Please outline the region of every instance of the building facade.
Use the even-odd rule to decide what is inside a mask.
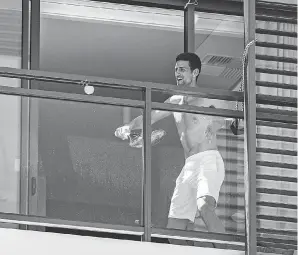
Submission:
[[[158,242],[166,242],[169,236],[174,235],[200,242],[200,246],[208,246],[214,239],[228,244],[228,250],[246,250],[247,254],[266,252],[281,254],[297,250],[297,15],[297,5],[293,2],[218,1],[192,1],[166,1],[89,1],[67,0],[48,1],[2,0],[0,4],[2,30],[0,40],[1,67],[0,72],[1,87],[0,168],[1,177],[0,200],[0,217],[3,227],[32,229],[44,232],[57,232]],[[244,118],[247,124],[244,135],[235,136],[228,127],[218,133],[218,147],[225,161],[226,177],[221,190],[217,213],[227,229],[225,235],[207,234],[201,219],[196,218],[195,227],[184,234],[166,229],[168,208],[176,180],[184,163],[184,157],[172,117],[147,127],[147,138],[150,130],[163,129],[167,134],[157,146],[146,146],[142,149],[131,148],[127,142],[116,140],[114,130],[122,124],[151,109],[160,107],[175,112],[180,108],[167,108],[163,101],[172,94],[181,92],[175,87],[174,68],[176,55],[186,50],[196,52],[202,60],[203,65],[196,92],[224,101],[225,109],[216,109],[208,114]],[[246,45],[251,42],[247,57],[245,87],[241,89],[243,56]],[[91,95],[86,95],[84,84],[96,88]],[[236,100],[240,101],[245,98],[244,113],[240,105],[235,112]],[[207,114],[198,109],[196,113]]]

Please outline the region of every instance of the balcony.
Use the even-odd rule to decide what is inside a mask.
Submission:
[[[277,22],[267,22],[269,16],[259,14],[254,31],[254,13],[248,12],[252,6],[245,2],[244,17],[195,10],[193,14],[194,29],[184,27],[184,11],[178,10],[81,1],[38,1],[14,1],[0,3],[2,31],[0,50],[1,57],[0,112],[1,125],[0,170],[1,175],[0,206],[1,235],[6,244],[25,238],[40,238],[38,242],[42,248],[43,240],[53,240],[58,245],[69,244],[77,252],[76,244],[98,247],[119,245],[120,241],[109,239],[126,239],[122,243],[131,249],[165,253],[170,249],[189,249],[189,254],[205,251],[216,254],[252,254],[255,248],[259,253],[284,254],[297,250],[297,122],[297,81],[296,60],[292,54],[297,51],[295,25],[289,20],[293,13],[291,5],[279,5],[281,12],[289,14],[286,18],[280,14]],[[201,217],[196,217],[193,225],[189,224],[186,230],[166,229],[167,217],[176,179],[184,166],[185,156],[179,140],[173,115],[187,112],[199,116],[244,119],[245,134],[234,135],[228,124],[217,132],[217,147],[225,163],[225,178],[220,191],[216,213],[227,231],[223,234],[208,232]],[[176,53],[183,51],[185,31],[189,40],[195,39],[195,52],[201,56],[203,67],[196,88],[178,88],[173,77]],[[115,128],[143,114],[143,148],[136,148],[114,136]],[[168,97],[179,94],[214,100],[220,107],[214,108],[163,103]],[[239,90],[242,78],[241,59],[245,47],[256,36],[258,40],[248,51],[248,77],[244,92]],[[169,111],[172,116],[151,125],[151,110]],[[163,130],[167,133],[157,145],[151,145],[151,132],[155,130]],[[166,245],[169,239],[188,241],[186,246]],[[235,108],[236,102],[244,104],[244,110]],[[257,10],[269,8],[264,2]],[[58,252],[49,248],[48,253]],[[73,234],[66,237],[60,233]]]

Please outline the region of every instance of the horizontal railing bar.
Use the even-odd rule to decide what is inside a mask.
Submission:
[[[228,169],[227,171],[226,169],[225,174],[228,177],[229,175],[229,178],[226,179],[223,184],[225,186],[243,186],[244,184],[244,178],[243,176],[239,177],[239,173],[237,174],[232,174],[228,173]],[[284,182],[297,183],[297,178],[293,177],[283,177],[277,178],[280,176],[273,175],[275,176],[267,175],[260,175],[258,173],[256,179],[258,180],[262,180],[275,181],[279,183]],[[285,188],[281,190],[288,190]],[[258,186],[260,186],[259,184]]]
[[[292,244],[297,244],[297,239],[293,235],[292,233],[288,234],[283,234],[285,233],[280,234],[274,233],[258,233],[258,237],[263,238],[269,238],[269,240],[276,240],[278,242],[283,243],[285,241],[290,240]]]
[[[257,112],[256,116],[257,120],[261,120],[270,121],[287,123],[292,124],[297,124],[297,118],[294,114],[288,115],[285,114],[285,111],[279,110],[274,110],[276,111],[274,113],[267,110],[269,109],[260,108],[257,108]],[[291,113],[290,111],[287,112]]]
[[[289,6],[281,5],[275,2],[270,2],[270,4],[264,4],[260,1],[257,1],[256,6],[256,11],[259,16],[263,16],[266,15],[266,16],[290,18],[295,19],[297,15],[297,11],[294,6],[293,8],[290,4]]]
[[[257,205],[259,206],[263,206],[277,208],[293,209],[297,209],[298,208],[297,204],[281,203],[270,202],[264,201],[257,201]]]
[[[257,237],[257,241],[258,251],[261,252],[273,254],[279,254],[283,255],[287,254],[294,254],[293,251],[297,249],[297,245],[290,244],[284,243],[277,243],[272,240],[269,239],[267,242],[262,240],[259,240]],[[289,252],[290,250],[290,253]]]
[[[286,182],[290,182],[297,183],[297,178],[295,177],[279,176],[271,175],[261,174],[257,174],[256,177],[257,179],[268,180],[276,181],[280,182],[281,181]]]
[[[243,113],[242,111],[231,110],[225,109],[220,109],[205,107],[200,107],[188,105],[179,105],[167,103],[162,103],[152,102],[152,109],[165,111],[178,112],[183,112],[195,114],[203,114],[207,115],[224,117],[229,118],[237,118],[242,119],[244,118]]]
[[[264,113],[277,114],[291,116],[297,117],[297,111],[286,110],[274,109],[262,107],[258,107],[257,110],[257,112],[262,112]]]
[[[288,190],[282,189],[277,189],[261,188],[257,188],[257,193],[264,194],[270,194],[270,195],[274,194],[282,196],[286,196],[295,197],[297,196],[297,191]],[[243,197],[244,195],[244,189],[243,192],[237,191],[239,192],[234,191],[232,192],[226,191],[222,191],[222,194],[226,197],[232,197],[236,198],[237,197]],[[241,185],[243,186],[244,183],[239,183],[239,187]]]
[[[274,243],[278,245],[274,247],[276,247],[283,248],[278,246],[280,244],[286,244],[291,245],[292,248],[297,248],[297,240],[287,240],[278,238],[271,236],[273,237],[265,237],[259,236],[258,238],[258,242]],[[285,236],[284,236],[285,238],[287,237]]]
[[[136,100],[114,98],[82,95],[76,94],[48,91],[36,90],[10,87],[4,86],[0,86],[0,94],[31,97],[47,99],[52,99],[68,101],[87,103],[105,104],[119,106],[125,106],[139,108],[144,108],[144,102]],[[217,109],[205,107],[189,106],[190,105],[185,106],[162,103],[157,103],[152,103],[152,108],[169,111],[167,110],[182,112],[187,112],[197,114],[206,114],[214,116],[220,116],[230,118],[243,118],[243,112],[239,111],[230,110],[224,109]],[[276,120],[287,122],[292,122],[297,120],[291,120],[291,116],[282,115],[278,116]],[[256,115],[258,119],[267,120],[271,120],[270,116],[265,113],[259,113],[263,116]]]
[[[256,19],[257,21],[261,21],[278,22],[292,24],[297,24],[297,19],[293,18],[289,18],[277,16],[265,15],[256,15]]]
[[[257,0],[256,3],[256,7],[258,8],[262,7],[268,10],[277,10],[294,13],[297,13],[297,5],[295,4],[284,3],[275,1],[265,1]]]
[[[237,187],[238,185],[242,185],[243,187],[244,183],[244,182],[233,181],[229,181],[225,180],[223,185],[231,187]]]
[[[257,153],[277,154],[280,155],[297,156],[297,151],[290,150],[276,149],[260,147],[257,147],[256,150]],[[233,146],[223,146],[219,145],[217,146],[219,150],[226,150],[230,152],[244,153],[244,148],[239,148],[237,145]],[[230,140],[229,138],[228,140]]]
[[[297,218],[296,218],[281,216],[264,215],[257,215],[257,218],[260,219],[266,220],[277,221],[286,222],[297,223]]]
[[[112,98],[108,97],[92,96],[68,93],[49,91],[38,90],[32,89],[16,88],[14,87],[0,86],[0,94],[5,95],[18,96],[22,96],[36,98],[48,99],[68,101],[84,103],[105,104],[107,105],[122,106],[138,108],[144,108],[144,102],[142,101],[126,99]]]
[[[239,205],[235,203],[236,204],[229,203],[231,204],[224,202],[226,203],[221,202],[223,203],[218,203],[217,208],[221,208],[223,209],[227,208],[233,210],[243,210],[245,209],[244,205]]]
[[[283,57],[267,55],[263,55],[257,54],[256,57],[257,60],[271,61],[287,63],[292,63],[297,64],[297,58]]]
[[[293,191],[277,189],[261,188],[257,188],[257,193],[274,194],[289,196],[297,196],[297,191]]]
[[[91,96],[67,93],[58,92],[27,89],[10,87],[0,86],[0,94],[31,97],[47,99],[51,99],[69,101],[90,103],[105,104],[120,106],[126,106],[138,108],[144,108],[144,102],[142,101],[126,99],[112,98],[107,97]],[[171,109],[171,110],[201,114],[208,114],[217,116],[230,117],[240,118],[243,112],[237,111],[217,109],[204,107],[188,106],[184,106],[162,103],[152,103],[152,105],[159,105],[164,110]]]
[[[256,81],[256,85],[262,87],[268,87],[284,89],[297,90],[297,85],[291,84],[282,83],[268,82],[260,81]]]
[[[192,95],[223,100],[238,101],[243,101],[243,93],[225,90],[202,88],[180,88],[176,86],[165,84],[159,84],[153,83],[111,79],[105,78],[77,75],[57,73],[41,71],[31,70],[27,70],[10,68],[2,67],[0,70],[0,75],[6,77],[22,78],[27,79],[31,79],[45,81],[55,81],[65,83],[76,83],[80,86],[82,81],[88,80],[89,84],[93,86],[122,87],[129,89],[140,89],[149,88],[163,92],[168,93],[186,95]],[[264,95],[257,95],[257,103],[262,104],[271,104],[276,105],[280,97]],[[284,102],[284,105],[289,105],[290,107],[295,104],[291,98],[284,100],[278,102]]]
[[[281,163],[266,161],[257,161],[257,165],[261,166],[272,167],[278,168],[293,169],[297,170],[297,164]]]
[[[286,142],[297,143],[297,138],[295,137],[280,136],[274,135],[261,134],[257,134],[257,139],[268,140],[279,141]]]
[[[239,171],[238,170],[234,170],[227,169],[226,168],[225,173],[227,176],[228,174],[231,175],[240,176],[238,175],[243,174],[243,178],[244,176],[244,174],[243,173],[239,173]]]
[[[74,229],[91,231],[111,233],[130,234],[137,235],[139,236],[143,234],[143,227],[126,226],[106,224],[99,223],[81,222],[65,220],[55,219],[49,219],[44,217],[34,216],[21,215],[8,213],[0,213],[0,221],[6,223],[21,224],[39,226],[54,227],[70,229]],[[239,235],[221,234],[201,232],[191,231],[193,232],[188,232],[172,230],[167,230],[153,229],[153,236],[160,234],[165,237],[177,237],[179,239],[196,240],[200,241],[205,240],[205,241],[222,243],[229,243],[229,244],[237,242],[237,244],[244,241],[243,239],[244,237]],[[224,241],[225,242],[220,242],[220,240]],[[214,239],[216,238],[221,240]]]
[[[10,213],[6,213],[0,212],[0,222],[7,223],[20,224],[36,226],[52,227],[59,228],[71,229],[91,231],[100,232],[110,233],[129,234],[136,235],[140,236],[143,235],[144,231],[143,227],[135,226],[130,226],[118,225],[90,222],[72,221],[70,220],[54,219],[38,216],[25,215]]]
[[[296,124],[284,123],[280,122],[264,121],[257,121],[257,126],[263,126],[279,128],[292,129],[296,130],[298,128]]]
[[[30,80],[34,80],[48,82],[55,82],[65,84],[76,84],[81,86],[84,84],[81,82],[88,82],[88,85],[97,86],[105,86],[107,83],[110,87],[127,88],[132,90],[135,89],[146,88],[141,82],[132,81],[129,86],[126,82],[131,82],[127,80],[122,80],[103,78],[98,77],[81,75],[73,74],[69,74],[54,72],[35,70],[30,70],[14,68],[6,67],[0,67],[0,76],[9,78],[13,78]]]
[[[258,153],[261,153],[276,154],[280,155],[297,156],[297,151],[287,150],[277,149],[265,148],[260,147],[256,148],[256,150]]]
[[[259,233],[263,233],[275,235],[275,234],[289,236],[297,236],[297,231],[280,230],[273,229],[259,228],[257,229]]]
[[[292,250],[290,251],[297,250],[297,245],[283,242],[275,242],[274,240],[270,240],[270,237],[267,241],[263,240],[259,240],[259,238],[257,238],[257,243],[258,247],[261,247],[267,250],[265,251],[271,254],[273,253],[275,254],[283,254],[281,255],[289,254],[293,254],[294,253],[289,253],[286,251]],[[280,252],[278,253],[277,252],[280,250]]]
[[[257,250],[258,252],[274,254],[278,254],[282,255],[287,254],[288,250],[291,250],[293,246],[291,245],[289,245],[275,244],[271,242],[265,243],[267,242],[257,242]]]
[[[201,87],[191,88],[193,87],[185,87],[181,88],[177,86],[173,85],[165,85],[164,88],[160,86],[161,87],[156,87],[152,88],[152,91],[158,91],[161,93],[166,93],[174,95],[191,95],[197,97],[207,98],[214,99],[230,101],[234,101],[243,102],[244,98],[244,96],[243,92],[230,91],[228,90],[212,89]]]
[[[230,215],[218,214],[218,218],[222,221],[224,222],[227,221],[231,222],[234,220],[232,220]],[[204,230],[203,233],[206,233]],[[228,233],[223,233],[226,234]],[[197,232],[196,230],[195,232]],[[215,232],[214,234],[216,234]],[[243,195],[244,197],[244,194]]]
[[[272,135],[262,134],[260,133],[256,135],[258,137],[256,137],[257,139],[268,140],[279,141],[284,142],[288,142],[297,143],[297,138],[293,137],[284,136]],[[223,129],[221,130],[225,130],[226,134],[223,133],[219,133],[218,132],[217,137],[221,139],[225,139],[242,142],[244,141],[244,137],[239,135],[236,136],[230,132],[230,129]]]
[[[276,96],[260,94],[256,94],[257,104],[266,104],[278,106],[297,107],[297,99],[293,97]]]
[[[162,103],[152,102],[152,109],[164,111],[181,112],[185,112],[195,114],[203,114],[212,116],[216,116],[230,118],[236,118],[243,119],[244,117],[242,111],[238,111],[225,109],[217,109],[206,107],[200,107],[188,105],[187,106],[183,105],[178,105],[167,103]],[[261,120],[290,123],[297,123],[297,119],[291,111],[287,111],[277,110],[273,113],[271,113],[271,109],[257,108],[257,120]],[[292,115],[285,115],[286,112]]]
[[[297,170],[297,164],[281,163],[274,162],[268,161],[257,161],[257,166],[273,167],[276,168],[290,169]],[[239,160],[239,159],[230,158],[225,160],[227,161],[225,162],[235,164],[243,163],[244,159]]]
[[[233,135],[235,134],[231,133],[231,130],[229,129],[225,129],[226,133],[227,132],[226,134],[220,133],[217,134],[217,138],[221,140],[235,141],[242,142],[243,144],[244,139],[243,135]]]
[[[278,75],[293,76],[297,76],[297,72],[293,71],[283,70],[276,69],[262,68],[256,68],[256,72],[261,73],[274,74]]]
[[[256,44],[256,46],[260,47],[264,47],[280,49],[295,50],[297,50],[297,45],[286,44],[276,43],[267,42],[261,41],[257,41]]]
[[[285,31],[273,30],[257,28],[256,31],[256,33],[261,34],[265,34],[281,36],[294,37],[298,38],[297,37],[297,32],[291,32]]]
[[[230,234],[216,233],[197,231],[188,231],[173,229],[152,228],[152,236],[155,237],[162,237],[160,236],[166,237],[173,238],[181,240],[192,240],[203,241],[201,240],[209,241],[215,243],[241,244],[245,245],[244,244],[245,240],[245,237],[241,235],[234,235]]]
[[[100,86],[121,88],[130,89],[143,89],[148,88],[154,90],[160,91],[165,93],[169,93],[185,95],[193,95],[202,97],[209,98],[232,101],[243,101],[243,93],[241,92],[232,91],[216,89],[202,88],[197,87],[195,88],[180,88],[177,86],[167,84],[163,84],[147,82],[143,82],[105,78],[91,76],[87,76],[71,74],[67,74],[43,71],[31,70],[20,69],[4,67],[0,67],[0,76],[6,77],[32,80],[47,81],[63,83],[75,83],[81,85],[81,81],[88,81],[88,84],[94,86]]]
[[[223,160],[228,163],[232,164],[236,164],[233,166],[241,169],[245,168],[244,167],[244,158],[238,159],[237,157],[237,159],[234,157],[223,157]],[[238,173],[239,175],[239,172]]]

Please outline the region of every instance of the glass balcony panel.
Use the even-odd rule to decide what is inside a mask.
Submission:
[[[127,122],[127,109],[131,117],[142,114],[142,110],[136,108],[115,106],[90,103],[82,103],[50,99],[44,99],[5,95],[0,95],[1,112],[1,163],[0,167],[1,173],[1,212],[18,213],[20,204],[27,204],[29,215],[46,217],[52,219],[61,219],[75,221],[137,226],[142,225],[142,178],[143,172],[142,151],[129,147],[129,140],[122,140],[114,136],[115,129]],[[29,193],[19,197],[21,187],[27,186]],[[20,171],[25,177],[27,169],[27,179],[20,179]],[[20,148],[21,138],[23,143]],[[23,145],[27,141],[27,147]]]

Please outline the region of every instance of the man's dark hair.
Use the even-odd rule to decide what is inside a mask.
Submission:
[[[191,71],[198,69],[200,73],[201,71],[201,61],[199,57],[194,53],[188,52],[187,52],[179,54],[176,58],[176,62],[181,61],[188,61]]]

